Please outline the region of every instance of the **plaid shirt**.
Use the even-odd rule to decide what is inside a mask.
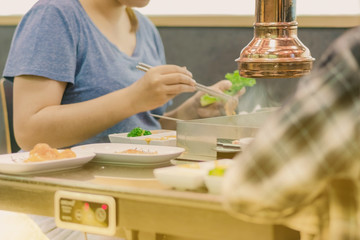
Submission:
[[[223,188],[224,200],[224,206],[233,214],[245,220],[260,223],[283,224],[300,231],[303,237],[307,239],[337,240],[360,239],[359,179],[360,167],[360,47],[360,26],[350,30],[342,36],[331,46],[311,73],[302,79],[293,98],[274,114],[258,133],[256,138],[244,152],[236,156],[234,165],[226,174]]]

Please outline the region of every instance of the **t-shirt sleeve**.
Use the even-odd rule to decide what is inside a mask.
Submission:
[[[16,76],[23,75],[36,75],[60,81],[73,83],[75,74],[76,64],[76,40],[73,33],[76,31],[74,22],[70,21],[70,13],[67,14],[55,7],[51,6],[43,6],[35,7],[27,13],[19,24],[15,32],[4,71],[3,76],[11,80]]]

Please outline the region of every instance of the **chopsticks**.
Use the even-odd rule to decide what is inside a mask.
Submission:
[[[151,116],[158,118],[167,119],[165,120],[180,121],[184,121],[182,119],[172,118],[174,117],[169,117],[161,115],[154,114],[150,113]]]
[[[144,63],[139,62],[137,66],[136,67],[136,68],[145,72],[146,72],[151,68],[153,67],[149,65]]]
[[[216,91],[212,89],[211,88],[204,85],[200,84],[196,82],[196,83],[195,87],[200,91],[207,93],[215,97],[218,97],[222,99],[223,100],[231,100],[232,98],[232,97],[224,93]],[[146,72],[153,67],[147,64],[139,62],[136,68],[142,71]]]

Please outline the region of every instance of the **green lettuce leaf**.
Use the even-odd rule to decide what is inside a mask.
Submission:
[[[232,84],[231,88],[225,91],[226,94],[233,96],[237,94],[243,87],[251,87],[255,85],[256,84],[256,80],[252,78],[249,78],[241,77],[238,70],[236,70],[232,73],[228,73],[225,75],[225,79],[230,80]],[[205,94],[201,97],[200,102],[201,106],[206,106],[214,103],[221,100],[219,98],[208,95],[210,94]]]

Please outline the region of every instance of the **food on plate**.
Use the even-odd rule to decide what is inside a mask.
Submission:
[[[148,145],[149,144],[151,144],[149,143],[153,140],[157,141],[158,140],[168,140],[174,138],[176,139],[176,135],[170,135],[168,136],[164,136],[156,138],[157,137],[149,137],[144,139]]]
[[[226,172],[227,168],[226,166],[216,166],[216,167],[210,170],[209,169],[208,175],[211,176],[224,176],[225,172]]]
[[[110,140],[111,143],[128,143],[132,144],[151,145],[156,145],[171,146],[176,147],[177,137],[176,131],[174,130],[157,129],[155,130],[150,130],[151,134],[152,135],[148,135],[136,137],[128,137],[127,134],[129,133],[119,133],[109,134],[108,136]]]
[[[127,137],[136,137],[140,136],[151,135],[152,133],[150,131],[142,129],[143,128],[137,127],[133,129],[127,134]]]
[[[24,162],[39,162],[51,160],[56,160],[68,158],[72,158],[76,157],[76,153],[74,152],[70,149],[66,149],[59,151],[55,148],[51,148],[48,144],[44,143],[40,143],[35,145],[33,149],[30,151],[29,156]]]
[[[226,171],[229,166],[229,164],[220,164],[219,161],[215,160],[214,163],[215,164],[214,168],[210,169],[208,173],[209,176],[220,176],[220,177],[224,176]]]
[[[133,154],[158,154],[158,152],[157,151],[153,151],[140,149],[134,148],[136,149],[128,149],[123,151],[115,152],[118,153]]]
[[[256,84],[256,80],[252,78],[249,78],[241,77],[238,70],[236,70],[232,73],[227,73],[224,78],[232,82],[232,85],[230,89],[225,91],[225,93],[231,96],[234,96],[238,92],[244,87],[250,87]],[[215,97],[208,94],[206,94],[201,97],[200,102],[201,106],[206,106],[216,102],[220,100],[218,97]]]
[[[245,147],[251,143],[254,139],[253,137],[246,137],[248,138],[243,138],[237,139],[232,141],[232,144],[234,144],[238,145],[242,147]]]

